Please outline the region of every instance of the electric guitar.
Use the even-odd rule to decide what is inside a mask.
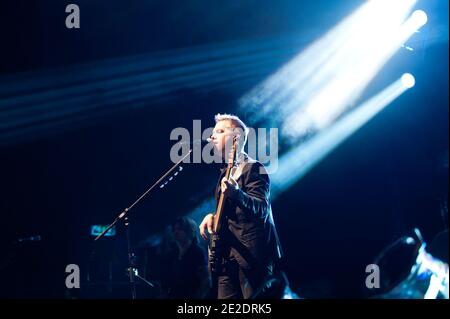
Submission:
[[[213,284],[217,284],[214,279],[220,272],[223,264],[222,260],[221,243],[221,229],[224,212],[225,201],[226,199],[222,191],[220,195],[214,218],[213,229],[214,231],[210,238],[209,253],[209,263],[211,274],[213,278]],[[228,160],[227,168],[224,177],[229,180],[232,172],[232,168],[234,167],[236,159],[237,141],[237,137],[234,137],[231,151]],[[221,180],[220,185],[221,187]]]

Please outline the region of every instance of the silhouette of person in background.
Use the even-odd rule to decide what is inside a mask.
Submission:
[[[171,231],[175,245],[168,245],[169,249],[161,257],[162,266],[161,279],[162,297],[172,299],[200,299],[205,298],[209,291],[209,275],[207,265],[207,260],[206,251],[199,245],[197,233],[198,226],[190,217],[182,217],[175,220],[171,227]]]

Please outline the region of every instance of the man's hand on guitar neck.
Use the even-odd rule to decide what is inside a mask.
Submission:
[[[213,233],[214,216],[211,212],[210,214],[206,215],[203,220],[199,227],[200,231],[200,234],[204,240],[208,240],[207,233],[206,235],[206,230],[208,230],[208,233],[211,234]]]

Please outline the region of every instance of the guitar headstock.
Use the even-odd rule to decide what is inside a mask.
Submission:
[[[238,142],[238,136],[234,135],[236,136],[233,136],[233,141],[231,149],[229,153],[228,160],[228,166],[234,166],[235,162],[236,162]]]

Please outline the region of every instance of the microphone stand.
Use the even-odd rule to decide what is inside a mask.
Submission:
[[[159,184],[177,168],[182,162],[186,158],[191,154],[193,150],[191,148],[188,153],[175,164],[163,175],[146,191],[133,203],[128,207],[123,210],[107,228],[94,239],[94,241],[98,241],[100,239],[113,227],[121,220],[123,219],[126,227],[127,246],[128,254],[128,261],[129,265],[128,269],[130,283],[131,295],[131,299],[136,299],[136,292],[135,277],[139,278],[154,288],[153,284],[152,284],[140,276],[138,274],[134,266],[134,255],[131,250],[131,246],[128,215],[130,210],[139,202]],[[182,168],[180,165],[180,172]]]

